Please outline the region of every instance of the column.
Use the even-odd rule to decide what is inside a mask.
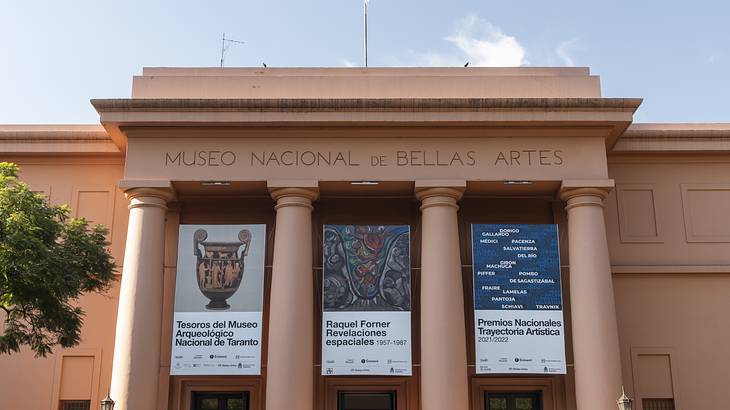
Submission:
[[[612,279],[604,219],[603,202],[613,185],[613,181],[595,181],[589,185],[580,181],[564,181],[561,191],[561,198],[567,202],[570,275],[570,292],[577,410],[616,410],[616,399],[621,395],[622,380],[620,351]]]
[[[115,409],[124,410],[147,409],[155,407],[157,402],[158,379],[160,364],[160,342],[162,321],[164,240],[166,205],[173,197],[172,189],[148,188],[132,188],[124,192],[129,201],[129,219],[119,298],[110,396],[116,401]]]
[[[276,221],[269,317],[268,356],[266,390],[266,408],[270,410],[312,410],[314,397],[314,333],[314,288],[312,254],[312,203],[318,196],[318,188],[273,188],[270,193],[276,202]]]
[[[445,409],[464,410],[468,408],[468,387],[466,341],[463,290],[457,215],[458,208],[457,201],[461,198],[464,188],[460,186],[454,187],[420,187],[416,187],[416,195],[422,204],[421,265],[421,406],[422,410],[441,410]]]

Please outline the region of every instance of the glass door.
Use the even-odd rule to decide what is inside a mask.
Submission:
[[[485,392],[486,410],[541,410],[541,392],[521,392],[499,393]]]
[[[248,410],[248,392],[193,392],[192,406],[192,410]]]

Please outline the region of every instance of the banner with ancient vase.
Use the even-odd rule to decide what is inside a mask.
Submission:
[[[410,230],[408,225],[325,225],[323,236],[323,282],[322,353],[322,375],[384,375],[403,376],[412,374],[411,347],[411,282],[410,259]]]
[[[264,266],[266,225],[180,225],[179,234],[170,374],[175,375],[259,375],[261,371],[261,348]]]
[[[558,233],[556,224],[472,224],[472,242],[474,286],[474,315],[476,358],[476,373],[541,373],[566,374],[564,327]]]

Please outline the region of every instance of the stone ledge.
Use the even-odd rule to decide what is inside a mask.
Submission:
[[[638,98],[456,98],[428,98],[406,99],[402,98],[384,99],[334,98],[316,99],[215,99],[158,98],[139,98],[135,99],[92,99],[91,102],[98,112],[119,112],[142,111],[162,112],[169,111],[216,111],[295,112],[303,111],[310,112],[347,112],[368,111],[381,112],[394,111],[399,112],[468,111],[495,111],[499,110],[520,111],[548,110],[555,111],[611,111],[634,112],[643,100]]]

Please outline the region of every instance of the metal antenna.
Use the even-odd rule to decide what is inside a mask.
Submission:
[[[229,47],[234,44],[246,44],[242,41],[241,41],[230,39],[226,39],[225,37],[225,33],[223,33],[222,39],[221,52],[220,67],[224,67],[224,60],[225,54]]]
[[[364,0],[364,61],[365,67],[368,67],[368,10],[369,0]]]

